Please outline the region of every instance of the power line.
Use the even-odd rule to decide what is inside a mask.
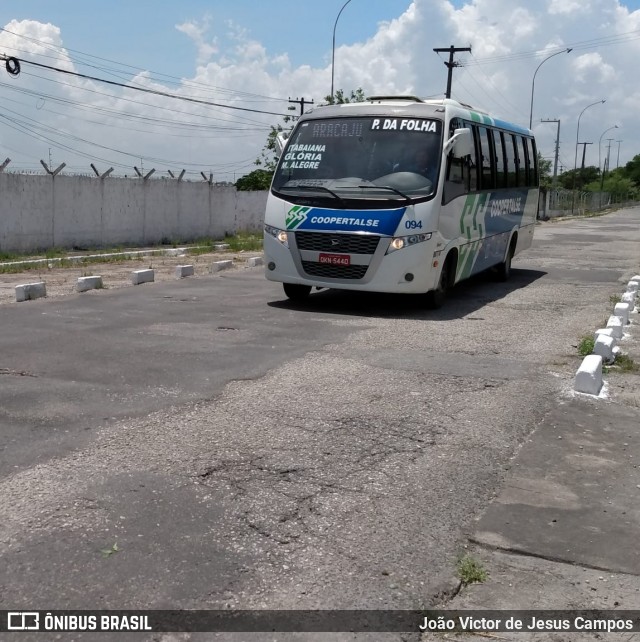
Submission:
[[[481,58],[475,58],[473,63],[467,63],[470,65],[478,65],[502,62],[516,61],[539,57],[543,53],[549,54],[560,53],[570,47],[575,50],[593,49],[602,46],[610,46],[618,44],[623,44],[640,38],[640,29],[619,34],[598,38],[570,43],[561,47],[553,48],[546,50],[531,50]]]
[[[157,105],[107,93],[67,83],[57,80],[23,72],[26,75],[64,86],[68,86],[78,90],[97,95],[116,99],[125,102],[179,114],[183,114],[192,117],[225,122],[234,122],[243,121],[247,123],[264,126],[262,122],[244,117],[237,118],[233,120],[201,114],[179,110],[162,105]],[[72,100],[47,94],[10,84],[0,82],[0,86],[3,86],[15,91],[46,98],[63,103],[85,105],[95,111],[111,111],[117,114],[126,112],[120,112],[106,108],[102,108]]]
[[[192,103],[223,108],[245,112],[256,113],[271,115],[282,117],[287,116],[287,114],[266,111],[243,107],[227,105],[169,93],[142,87],[133,86],[122,83],[80,73],[20,58],[15,58],[0,54],[0,60],[9,61],[16,60],[21,64],[27,64],[41,68],[72,76],[103,83],[131,90],[184,101]]]
[[[187,85],[214,91],[229,93],[235,96],[246,98],[258,98],[265,101],[287,102],[284,98],[267,96],[220,87],[194,81],[189,81],[160,72],[147,70],[130,64],[99,57],[91,54],[70,48],[56,45],[11,31],[5,28],[0,27],[0,31],[37,44],[48,50],[56,52],[59,56],[48,56],[31,52],[24,52],[46,58],[51,58],[62,61],[71,60],[85,66],[109,72],[124,74],[128,72],[112,69],[104,66],[94,65],[69,55],[60,55],[61,51],[67,54],[71,52],[92,59],[115,65],[140,73],[140,72],[152,74],[151,79],[155,76],[173,81],[183,86]],[[16,49],[18,51],[25,51]]]

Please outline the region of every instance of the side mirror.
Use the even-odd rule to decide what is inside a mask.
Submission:
[[[455,130],[451,139],[453,155],[456,158],[464,158],[472,153],[473,146],[472,131],[466,128],[460,128]]]
[[[276,156],[279,158],[282,154],[288,138],[289,134],[288,132],[280,132],[276,135],[275,142],[275,148]]]

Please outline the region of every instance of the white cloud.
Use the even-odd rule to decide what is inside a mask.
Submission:
[[[209,30],[211,21],[210,17],[206,16],[202,22],[194,21],[187,21],[181,24],[176,25],[176,29],[189,37],[195,43],[197,50],[197,64],[200,65],[206,64],[218,51],[217,43],[215,39],[207,41],[205,37],[208,30]]]
[[[604,62],[600,53],[589,53],[578,56],[573,62],[572,66],[575,72],[575,80],[582,83],[605,83],[615,78],[615,70],[613,66]]]
[[[589,2],[586,0],[550,0],[548,7],[548,11],[550,15],[569,15],[575,12],[583,12],[589,9]]]
[[[528,125],[533,74],[537,67],[532,121],[543,153],[552,154],[556,127],[540,123],[541,118],[561,118],[561,164],[573,165],[576,120],[583,107],[606,97],[606,104],[589,110],[581,120],[581,134],[595,141],[606,128],[619,123],[618,136],[623,139],[621,161],[640,153],[640,137],[635,133],[639,98],[631,80],[638,76],[635,67],[640,45],[640,11],[631,11],[617,0],[591,0],[570,11],[574,0],[539,2],[532,0],[469,0],[463,4],[446,0],[414,0],[398,18],[379,24],[376,32],[362,42],[335,48],[335,87],[348,91],[362,86],[366,94],[408,93],[423,96],[442,96],[447,83],[446,55],[435,55],[433,47],[472,46],[473,54],[456,54],[461,66],[453,70],[453,97],[515,122]],[[18,85],[93,106],[152,119],[144,121],[117,118],[115,114],[75,109],[52,101],[11,91],[3,94],[23,105],[5,103],[20,113],[88,140],[147,157],[160,171],[165,166],[153,158],[188,162],[193,175],[210,166],[219,178],[232,178],[253,169],[252,162],[259,154],[270,126],[279,120],[277,116],[196,106],[162,97],[126,92],[87,81],[66,79],[68,85],[57,85],[22,75]],[[284,47],[274,52],[237,24],[216,25],[206,16],[175,26],[195,43],[197,67],[192,78],[176,86],[167,86],[143,73],[134,80],[142,85],[220,103],[278,113],[287,113],[287,97],[313,99],[318,103],[331,91],[331,56],[328,50],[323,66],[293,65]],[[6,27],[47,45],[0,33],[0,45],[48,55],[53,51],[46,46],[62,47],[64,36],[56,26],[31,21],[13,22]],[[34,166],[53,144],[48,141],[35,141],[23,133],[0,126],[0,143],[20,151]],[[88,148],[98,156],[132,166],[132,160],[99,148]],[[61,65],[74,66],[64,50],[55,49]],[[575,51],[548,59],[550,54],[573,45]],[[93,123],[102,119],[119,126],[107,128]],[[76,141],[64,139],[70,147],[88,149]],[[54,148],[56,154],[67,159],[71,152]],[[82,92],[82,86],[102,94]],[[67,115],[49,114],[48,108]],[[17,78],[6,83],[15,88]],[[75,165],[89,165],[84,158]],[[144,104],[125,102],[126,97]]]

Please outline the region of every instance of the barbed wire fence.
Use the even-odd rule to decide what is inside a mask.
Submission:
[[[60,175],[64,170],[64,175],[102,179],[113,178],[139,180],[170,180],[178,182],[205,182],[211,185],[232,185],[236,182],[234,173],[234,180],[214,180],[213,171],[208,174],[200,171],[199,176],[194,172],[189,172],[185,169],[177,170],[168,169],[164,170],[159,170],[152,168],[148,170],[132,165],[132,174],[113,174],[115,167],[110,167],[104,171],[99,170],[95,163],[88,164],[91,171],[84,172],[69,168],[64,161],[56,167],[50,166],[45,160],[41,159],[42,170],[35,169],[11,168],[11,158],[7,157],[0,165],[0,173],[34,175],[47,175],[53,177]]]

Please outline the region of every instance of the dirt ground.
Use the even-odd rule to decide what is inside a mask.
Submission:
[[[57,298],[77,293],[77,282],[79,277],[90,276],[102,276],[104,289],[132,287],[131,275],[133,271],[150,268],[154,269],[154,277],[156,282],[176,279],[176,267],[182,265],[194,265],[194,276],[186,278],[195,278],[209,274],[211,265],[216,261],[233,260],[233,269],[245,269],[248,258],[262,256],[260,251],[233,252],[227,251],[216,251],[204,254],[188,254],[176,256],[160,255],[151,255],[119,261],[92,262],[69,267],[58,267],[56,262],[15,273],[0,273],[0,305],[17,304],[15,288],[19,285],[44,281],[46,285],[47,298]],[[82,295],[99,296],[101,290],[90,290]]]

